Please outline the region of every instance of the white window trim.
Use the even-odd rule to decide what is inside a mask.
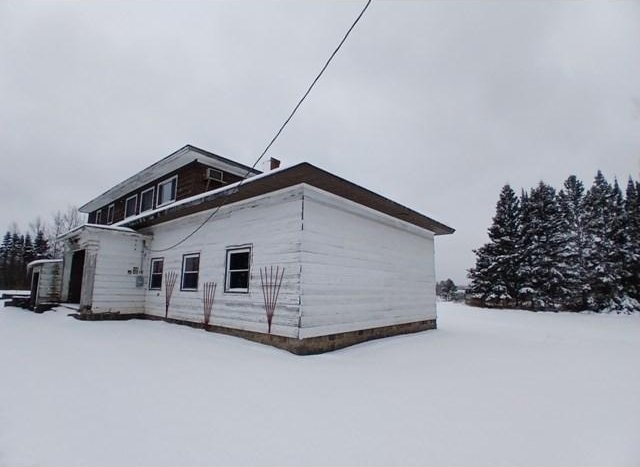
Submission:
[[[132,217],[136,215],[137,215],[138,205],[137,194],[135,194],[125,199],[124,210],[124,216],[125,218]],[[134,202],[135,210],[134,214],[128,215],[127,213],[127,209],[128,201],[131,199],[135,199],[135,204]]]
[[[251,245],[246,247],[230,247],[226,249],[225,274],[225,284],[224,293],[248,293],[249,289],[251,274],[252,253],[252,249]],[[230,288],[230,274],[233,270],[230,270],[230,256],[235,253],[249,253],[248,264],[248,269],[246,269],[248,276],[247,288]],[[245,271],[245,269],[236,269],[235,271]]]
[[[175,175],[171,177],[162,181],[157,184],[156,199],[156,208],[158,208],[167,205],[176,201],[177,197],[178,175]],[[161,186],[171,182],[174,178],[176,181],[176,187],[174,199],[163,203],[160,203],[159,197],[161,192]]]
[[[139,208],[139,213],[142,213],[154,209],[155,195],[155,187],[150,187],[140,193]],[[145,194],[146,193],[150,191],[153,193],[151,199],[152,199],[151,203],[152,203],[150,208],[149,208],[144,211],[142,209],[142,200]]]
[[[221,170],[216,168],[208,167],[207,170],[207,179],[219,182],[224,182],[224,172]],[[220,174],[220,178],[214,177],[212,177],[211,174],[212,172],[216,172]]]
[[[96,211],[95,219],[94,220],[95,224],[101,224],[102,222],[102,208]]]
[[[163,257],[160,257],[156,258],[152,258],[150,261],[149,287],[147,288],[150,290],[161,290],[162,288],[162,283],[164,279],[163,274],[164,274],[164,259]],[[153,274],[154,267],[153,267],[155,262],[162,262],[163,264],[163,271],[161,274],[160,272],[161,278],[161,282],[160,287],[152,287],[152,280],[154,273]]]
[[[181,279],[180,288],[181,291],[196,291],[198,290],[200,270],[200,260],[198,262],[198,271],[197,269],[198,276],[198,280],[195,288],[184,288],[185,267],[186,259],[195,257],[200,258],[200,253],[190,253],[188,254],[184,254],[182,258],[182,263],[181,274],[180,281]],[[196,271],[189,271],[190,274]]]
[[[107,209],[107,225],[109,225],[113,224],[115,212],[115,204],[110,204]],[[111,219],[109,219],[109,211],[111,214]]]

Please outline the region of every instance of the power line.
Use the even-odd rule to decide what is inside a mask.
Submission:
[[[366,4],[348,29],[339,43],[327,60],[306,91],[299,100],[291,112],[270,141],[245,176],[231,192],[235,193],[240,187],[255,168],[278,138],[300,107],[324,73],[333,59],[345,42],[370,5],[373,0],[367,0]],[[193,231],[176,243],[167,248],[159,249],[149,249],[150,252],[156,253],[168,251],[180,245],[197,233],[205,225],[215,216],[222,206],[221,204],[197,227]],[[228,193],[221,198],[223,199],[232,193]]]

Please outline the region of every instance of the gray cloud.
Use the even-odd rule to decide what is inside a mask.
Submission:
[[[374,2],[362,22],[270,154],[289,164],[305,160],[361,184],[458,228],[456,235],[437,239],[437,274],[461,282],[473,261],[471,249],[483,244],[500,186],[509,181],[517,190],[543,179],[558,186],[572,172],[589,182],[597,169],[623,180],[640,174],[640,3],[628,2]],[[46,215],[71,203],[81,204],[135,172],[188,142],[249,164],[254,161],[364,3],[358,2],[0,2],[0,192],[2,225],[15,221],[24,226],[37,215]]]

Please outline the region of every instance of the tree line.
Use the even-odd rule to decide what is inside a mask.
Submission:
[[[26,232],[22,233],[15,222],[4,235],[0,244],[0,289],[5,290],[29,289],[31,281],[27,275],[27,265],[33,260],[58,258],[62,257],[62,244],[58,236],[84,223],[84,216],[75,207],[71,206],[65,211],[57,211],[51,218],[49,222],[44,222],[39,216],[35,221],[31,222]]]
[[[640,309],[640,183],[629,178],[624,194],[616,179],[612,185],[599,170],[588,191],[576,176],[569,176],[559,191],[544,182],[518,196],[508,184],[501,189],[492,224],[488,231],[489,242],[474,251],[476,258],[475,267],[469,270],[470,286],[470,304],[491,307],[510,307],[537,310],[563,310],[628,311]]]

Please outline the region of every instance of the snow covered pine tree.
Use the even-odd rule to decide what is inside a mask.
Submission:
[[[482,306],[517,306],[518,291],[520,287],[518,272],[521,257],[518,251],[517,242],[520,218],[520,208],[519,201],[511,187],[507,184],[502,188],[499,199],[496,205],[496,212],[491,226],[488,231],[490,242],[474,251],[477,257],[475,267],[469,270],[469,277],[472,281],[470,287],[470,292],[475,300],[479,301]]]

